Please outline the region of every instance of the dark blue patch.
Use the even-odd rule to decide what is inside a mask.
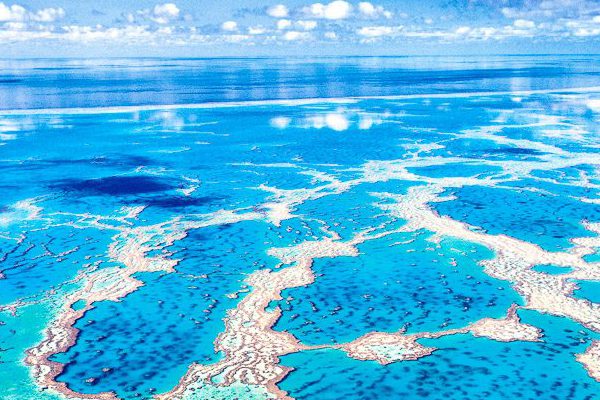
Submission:
[[[542,152],[541,152],[537,150],[524,148],[508,147],[501,147],[501,148],[485,150],[486,153],[500,153],[520,155],[541,155],[546,153]]]
[[[167,191],[176,188],[160,179],[148,176],[113,176],[95,179],[79,180],[74,179],[66,180],[53,187],[68,191],[73,191],[82,193],[86,195],[133,195],[145,193],[153,193]]]
[[[170,196],[163,196],[159,197],[135,200],[135,204],[143,204],[152,207],[156,207],[168,209],[173,209],[194,206],[202,206],[214,203],[225,199],[225,197],[210,196],[198,197]]]

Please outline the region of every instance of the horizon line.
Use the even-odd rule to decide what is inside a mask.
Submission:
[[[483,96],[499,96],[508,95],[521,96],[539,94],[558,94],[571,93],[578,94],[600,92],[600,86],[591,86],[587,87],[575,87],[550,89],[503,91],[488,91],[441,93],[408,94],[402,95],[360,96],[337,97],[282,99],[214,102],[198,103],[165,104],[145,105],[86,107],[45,108],[33,109],[10,109],[0,110],[0,116],[58,115],[80,115],[115,114],[150,111],[174,110],[179,109],[201,109],[243,107],[254,107],[270,105],[287,106],[305,105],[326,103],[343,104],[352,104],[365,100],[392,100],[446,98],[463,98]]]
[[[406,54],[402,55],[386,54],[360,55],[360,54],[304,55],[232,55],[210,56],[142,56],[136,55],[129,56],[125,55],[121,56],[53,56],[38,57],[34,56],[12,57],[0,57],[0,61],[23,60],[50,60],[73,59],[91,60],[116,59],[170,59],[193,60],[228,59],[302,59],[353,58],[411,58],[426,57],[430,58],[443,57],[536,57],[559,56],[600,56],[600,53],[478,53],[468,53],[466,54]]]

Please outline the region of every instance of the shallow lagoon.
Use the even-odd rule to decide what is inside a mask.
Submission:
[[[592,338],[598,336],[582,329],[576,324],[570,324],[558,318],[541,315],[533,312],[521,312],[525,322],[532,323],[544,329],[545,335],[541,343],[514,342],[510,343],[497,342],[464,334],[449,336],[438,339],[422,339],[422,344],[439,348],[431,356],[415,361],[402,362],[383,366],[371,361],[367,362],[355,360],[336,350],[318,350],[290,355],[283,358],[283,364],[296,369],[280,385],[297,399],[335,399],[343,397],[349,399],[423,398],[432,399],[472,399],[476,398],[501,399],[508,397],[527,399],[545,398],[558,400],[567,398],[592,399],[596,396],[598,385],[590,381],[584,369],[572,359],[569,353],[582,351]],[[339,375],[346,377],[343,381],[338,380]]]
[[[362,256],[316,261],[313,267],[317,276],[316,281],[310,286],[286,290],[282,294],[283,299],[279,304],[284,312],[274,329],[288,331],[307,344],[341,343],[350,341],[372,331],[394,332],[403,329],[408,333],[414,333],[459,328],[486,316],[502,317],[511,304],[521,302],[520,296],[513,291],[509,284],[486,276],[476,262],[493,256],[488,250],[482,247],[450,239],[442,241],[439,246],[427,241],[430,234],[425,232],[396,234],[357,246]]]

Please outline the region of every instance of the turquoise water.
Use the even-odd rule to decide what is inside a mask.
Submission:
[[[492,256],[485,248],[449,239],[442,242],[440,248],[434,248],[427,240],[427,231],[408,234],[396,234],[357,246],[363,256],[320,260],[315,263],[316,282],[309,286],[287,290],[281,295],[285,299],[279,303],[284,313],[274,329],[288,331],[307,344],[318,344],[347,342],[372,331],[394,332],[404,328],[409,333],[459,328],[486,316],[502,317],[511,303],[521,303],[520,298],[506,282],[493,279],[483,273],[477,262]]]
[[[192,362],[210,363],[219,359],[213,348],[213,340],[224,328],[223,319],[227,310],[235,307],[244,294],[235,299],[226,296],[239,290],[246,275],[256,269],[275,266],[276,260],[256,250],[266,245],[260,241],[260,225],[255,222],[241,222],[234,225],[226,225],[195,231],[171,248],[175,258],[181,259],[176,274],[146,273],[135,276],[144,282],[144,286],[125,298],[122,302],[100,302],[75,325],[81,332],[76,345],[67,352],[55,358],[67,366],[59,380],[70,384],[75,391],[97,393],[114,390],[123,398],[134,398],[167,391],[176,384]],[[254,239],[239,243],[236,239],[241,233],[248,234],[255,231]],[[264,239],[268,239],[263,230]]]
[[[0,301],[4,304],[9,304],[21,299],[39,297],[50,288],[57,287],[75,278],[78,271],[90,268],[93,263],[106,259],[106,250],[110,242],[110,235],[91,229],[76,229],[68,227],[58,227],[51,229],[30,232],[21,243],[15,244],[5,239],[7,251],[2,265],[8,266],[1,271],[6,278],[0,280]]]
[[[595,303],[600,303],[600,281],[578,281],[577,283],[578,289],[574,291],[574,296],[582,299],[586,299]]]
[[[559,266],[547,264],[543,265],[538,265],[533,267],[532,270],[546,274],[553,275],[559,275],[568,273],[572,271],[572,268],[567,268]]]
[[[257,271],[290,269],[293,260],[276,258],[272,250],[332,239],[358,252],[353,256],[322,253],[312,261],[313,284],[285,287],[280,297],[270,294],[268,310],[282,313],[271,329],[292,334],[305,345],[342,344],[373,331],[419,333],[465,327],[483,318],[501,318],[512,304],[527,304],[512,283],[490,275],[483,265],[497,255],[483,243],[466,241],[452,234],[436,235],[448,217],[463,223],[478,234],[507,235],[551,252],[571,251],[573,238],[595,236],[582,222],[600,222],[597,131],[600,124],[598,57],[579,58],[379,59],[250,60],[143,60],[95,61],[82,65],[80,60],[28,61],[21,66],[7,65],[5,75],[19,74],[20,79],[0,84],[0,301],[0,399],[54,399],[57,393],[41,390],[24,361],[26,351],[42,341],[45,328],[59,316],[67,299],[108,268],[141,269],[131,275],[144,284],[113,302],[101,289],[92,307],[74,325],[79,331],[74,345],[50,359],[65,365],[57,380],[83,395],[111,391],[124,399],[149,399],[174,387],[193,363],[209,365],[225,361],[227,355],[215,352],[215,341],[236,307],[257,289],[247,284]],[[279,386],[296,399],[444,398],[449,399],[505,398],[592,399],[600,386],[575,359],[598,334],[567,318],[519,310],[523,320],[543,330],[544,341],[503,343],[465,334],[420,341],[441,350],[419,360],[386,365],[352,359],[339,350],[324,349],[281,356],[281,364],[296,368]],[[574,297],[599,303],[597,281],[578,281]],[[540,262],[532,270],[559,278],[573,269]],[[145,269],[150,256],[175,260],[173,271]],[[145,244],[142,253],[126,258],[124,243]],[[598,248],[583,259],[598,263]],[[72,310],[83,310],[84,300],[73,303]],[[253,360],[253,348],[238,350]],[[237,389],[250,393],[241,377]],[[396,206],[388,194],[405,201]],[[205,386],[198,395],[214,395]],[[54,66],[45,72],[38,63]]]
[[[581,224],[581,220],[596,220],[600,218],[600,207],[594,204],[584,204],[569,197],[544,193],[498,188],[464,187],[452,193],[457,196],[457,201],[440,203],[435,207],[440,213],[482,228],[492,234],[504,233],[516,238],[532,242],[549,251],[558,251],[567,249],[571,247],[570,238],[585,236],[589,234]]]
[[[482,338],[475,338],[467,334],[448,336],[438,339],[420,340],[422,344],[439,348],[430,356],[420,360],[392,364],[383,366],[371,361],[367,362],[355,360],[336,350],[319,350],[294,354],[283,357],[283,365],[296,368],[280,386],[299,399],[386,399],[390,398],[465,399],[481,398],[500,399],[511,397],[527,399],[563,399],[567,398],[594,399],[598,392],[598,384],[591,382],[584,369],[572,359],[569,353],[582,351],[594,335],[578,326],[560,319],[530,312],[522,312],[525,322],[534,323],[545,330],[544,342],[528,343],[523,342],[501,343]],[[342,382],[339,376],[346,377]]]

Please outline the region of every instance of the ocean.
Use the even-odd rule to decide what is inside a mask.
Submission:
[[[73,398],[112,399],[503,399],[594,399],[600,391],[600,139],[600,56],[568,56],[243,58],[197,59],[32,59],[0,61],[0,398],[13,400]]]

